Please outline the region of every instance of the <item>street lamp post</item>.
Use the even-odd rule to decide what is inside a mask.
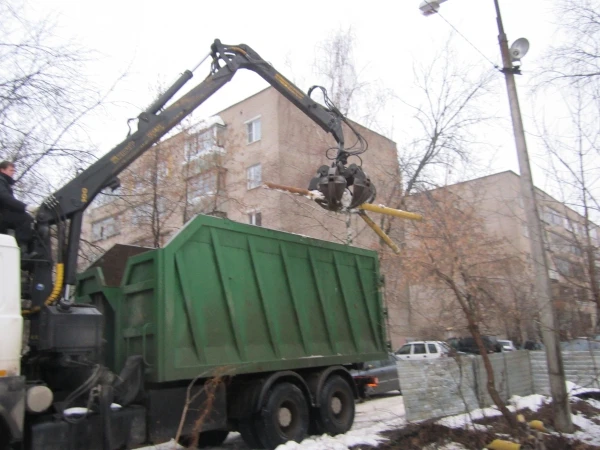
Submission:
[[[503,62],[503,72],[505,76],[520,172],[520,182],[531,246],[531,257],[533,261],[537,303],[539,309],[542,339],[546,348],[546,355],[549,377],[550,389],[554,406],[554,419],[557,430],[564,432],[572,432],[572,423],[568,395],[565,382],[566,378],[557,333],[556,323],[554,315],[547,257],[544,247],[542,226],[538,209],[523,125],[517,92],[515,77],[515,70],[510,53],[506,34],[505,34],[498,0],[494,0],[496,11],[499,34],[498,38]]]
[[[502,71],[505,77],[520,171],[520,182],[531,246],[531,257],[533,262],[537,304],[539,309],[542,339],[546,348],[547,363],[551,393],[554,407],[554,422],[558,431],[565,432],[572,432],[572,423],[568,395],[566,389],[564,367],[557,337],[551,292],[551,286],[548,271],[548,263],[543,241],[542,227],[538,209],[532,177],[524,130],[514,76],[518,69],[514,67],[502,21],[498,0],[493,0],[496,10],[499,35],[499,42],[503,65]],[[443,0],[423,0],[420,6],[423,15],[429,15],[437,13]]]

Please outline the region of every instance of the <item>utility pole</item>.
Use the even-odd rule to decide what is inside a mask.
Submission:
[[[531,246],[531,257],[533,264],[537,305],[539,310],[542,338],[546,351],[550,387],[553,403],[555,425],[558,431],[568,433],[573,431],[570,407],[565,381],[566,381],[562,357],[557,337],[550,282],[548,271],[548,263],[543,240],[543,232],[536,200],[524,130],[515,81],[515,70],[509,50],[507,37],[504,31],[498,0],[494,0],[497,16],[499,34],[498,38],[502,57],[504,74],[507,88],[520,171],[520,182]]]

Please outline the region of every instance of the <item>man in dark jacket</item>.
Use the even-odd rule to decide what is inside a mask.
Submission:
[[[8,161],[2,161],[0,164],[0,228],[15,230],[15,236],[23,252],[27,254],[27,246],[32,238],[32,218],[26,211],[26,204],[14,198],[12,186],[15,182],[13,178],[15,172],[15,168],[14,164]]]

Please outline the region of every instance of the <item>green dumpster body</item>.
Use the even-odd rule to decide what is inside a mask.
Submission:
[[[225,374],[231,375],[317,367],[384,359],[387,352],[377,252],[370,251],[207,216],[196,216],[163,249],[153,249],[126,257],[110,257],[111,251],[93,267],[79,276],[77,289],[78,301],[100,304],[105,317],[105,356],[108,366],[118,372],[129,355],[143,355],[147,381],[164,382]]]

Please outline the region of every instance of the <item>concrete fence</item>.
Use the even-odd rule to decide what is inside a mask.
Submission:
[[[491,405],[492,401],[487,391],[487,375],[481,356],[462,356],[455,358],[442,358],[433,360],[411,361],[398,361],[398,369],[408,422],[463,413],[470,410]],[[549,395],[548,377],[545,352],[517,351],[489,355],[494,374],[496,388],[504,401],[514,395],[523,396],[535,393]],[[563,359],[567,380],[584,387],[600,388],[600,351],[595,352],[563,352]]]
[[[600,389],[600,351],[570,351],[568,352],[562,352],[563,358],[563,364],[567,381],[570,381],[581,387]],[[545,352],[530,352],[530,362],[534,376],[533,380],[534,392],[545,395],[550,395],[549,382]]]

